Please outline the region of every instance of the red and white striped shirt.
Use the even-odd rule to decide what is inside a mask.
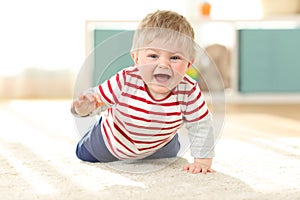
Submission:
[[[121,160],[128,159],[138,159],[148,156],[168,143],[173,137],[184,123],[190,124],[186,127],[196,126],[206,119],[210,119],[210,113],[206,104],[203,96],[197,83],[188,76],[184,76],[184,78],[179,84],[168,96],[160,100],[153,99],[146,88],[145,84],[140,75],[137,67],[133,66],[124,69],[108,80],[94,89],[101,95],[101,99],[105,102],[108,108],[106,111],[101,113],[102,119],[101,127],[104,140],[110,152],[116,157]]]

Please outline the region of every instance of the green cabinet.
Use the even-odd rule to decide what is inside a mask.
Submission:
[[[101,29],[95,29],[93,34],[94,38],[94,49],[93,53],[94,59],[93,82],[93,85],[97,85],[103,82],[108,79],[122,69],[129,66],[133,65],[133,61],[131,57],[130,53],[134,31],[119,30]]]
[[[239,92],[244,93],[296,93],[300,92],[300,29],[242,29],[238,31],[238,55],[239,77],[238,84]]]

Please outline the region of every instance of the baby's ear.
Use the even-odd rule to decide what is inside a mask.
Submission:
[[[192,67],[191,66],[194,62],[194,60],[190,61],[188,63],[188,68]]]
[[[138,57],[136,52],[132,52],[134,53],[131,53],[131,56],[135,64],[138,64]]]

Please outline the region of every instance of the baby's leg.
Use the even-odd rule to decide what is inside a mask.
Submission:
[[[78,143],[77,145],[76,152],[77,157],[81,160],[91,162],[109,162],[119,160],[113,156],[109,151],[106,146],[101,132],[101,118],[84,136]]]
[[[164,146],[156,152],[153,154],[145,158],[146,159],[150,159],[165,158],[176,157],[178,152],[179,152],[180,148],[180,143],[178,139],[178,134],[176,134],[171,141]]]

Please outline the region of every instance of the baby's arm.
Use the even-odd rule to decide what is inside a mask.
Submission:
[[[215,171],[211,168],[214,155],[214,144],[215,142],[213,130],[211,123],[211,119],[209,116],[207,119],[195,124],[191,125],[191,124],[187,125],[187,127],[189,131],[189,136],[191,144],[190,149],[191,147],[191,153],[194,158],[194,162],[186,165],[183,168],[185,171],[196,174],[199,173],[205,174],[209,172],[213,172]]]
[[[115,104],[121,93],[122,88],[125,81],[124,80],[124,76],[123,76],[125,69],[124,70],[119,72],[114,76],[97,86],[93,87],[90,88],[85,91],[72,103],[71,112],[76,116],[93,116],[102,112],[113,106]]]

